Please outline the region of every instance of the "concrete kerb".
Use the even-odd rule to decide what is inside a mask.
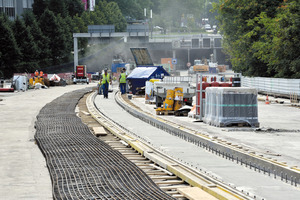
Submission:
[[[214,139],[209,139],[186,131],[178,129],[178,128],[160,121],[148,115],[138,111],[126,103],[119,94],[116,94],[116,102],[125,110],[134,116],[144,121],[173,135],[183,139],[205,149],[222,157],[232,161],[250,168],[268,175],[272,174],[275,178],[279,178],[283,181],[288,182],[289,180],[292,185],[298,186],[300,179],[300,173],[299,169],[292,167],[287,166],[285,163],[281,163],[265,158],[261,156],[255,155],[255,152],[246,152],[239,149],[235,147],[230,146],[230,144],[223,144],[219,141],[215,141]]]

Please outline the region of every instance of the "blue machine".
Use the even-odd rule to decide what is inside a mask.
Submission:
[[[132,91],[132,94],[136,94],[138,91],[138,89],[145,86],[145,82],[151,79],[163,79],[165,75],[166,76],[169,76],[169,73],[161,66],[153,66],[151,67],[138,67],[133,70],[127,78],[129,86],[130,86],[130,91]]]

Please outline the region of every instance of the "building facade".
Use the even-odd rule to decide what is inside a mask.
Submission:
[[[4,13],[12,20],[13,20],[17,17],[15,16],[19,16],[22,14],[27,10],[31,10],[32,9],[32,5],[34,1],[35,0],[0,0],[0,13]]]

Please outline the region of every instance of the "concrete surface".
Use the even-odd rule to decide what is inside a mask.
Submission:
[[[260,124],[260,129],[246,128],[235,128],[227,127],[223,128],[211,126],[202,122],[195,122],[195,119],[186,117],[176,117],[171,115],[167,116],[159,116],[162,118],[184,125],[200,132],[226,140],[235,144],[243,146],[250,149],[258,154],[262,154],[266,157],[270,157],[279,161],[286,162],[290,166],[296,166],[300,167],[300,109],[286,104],[270,104],[268,105],[260,101],[258,103],[258,116]],[[142,98],[132,98],[134,103],[145,111],[155,115],[155,105],[145,104],[145,100]]]
[[[103,99],[103,96],[97,96],[95,100],[97,107],[107,115],[131,131],[139,135],[145,139],[158,149],[177,159],[189,164],[217,177],[227,183],[231,183],[238,188],[255,195],[261,199],[298,199],[300,192],[299,188],[294,187],[277,179],[261,174],[243,166],[238,165],[234,162],[226,160],[192,144],[180,139],[150,125],[130,115],[116,104],[112,93],[110,93],[108,99]],[[215,130],[209,134],[220,134],[225,137],[234,139],[250,145],[255,144],[263,149],[267,142],[262,140],[262,137],[257,139],[257,136],[263,135],[267,137],[263,132],[256,133],[252,131],[231,131],[218,128],[209,126],[202,123],[195,123],[194,120],[184,117],[175,118],[174,116],[164,116],[172,120],[178,120],[176,122],[207,131]],[[152,105],[144,105],[144,99],[133,99],[132,101],[137,105],[150,112],[154,110]],[[283,139],[278,139],[276,145],[274,144],[276,148],[271,150],[277,151],[278,141]],[[271,122],[267,119],[266,119],[266,124]],[[276,125],[279,122],[272,122]],[[288,112],[288,109],[282,109]],[[264,119],[259,121],[263,123]],[[291,157],[291,161],[295,158]],[[288,144],[289,140],[286,141]],[[297,157],[295,152],[295,157]]]
[[[51,181],[44,157],[37,146],[34,141],[34,133],[35,135],[34,123],[41,108],[51,101],[67,92],[92,86],[91,85],[79,84],[63,87],[50,87],[49,89],[35,90],[30,90],[25,92],[5,93],[0,93],[0,138],[1,136],[0,145],[0,199],[10,200],[21,199],[39,200],[44,199],[53,199]]]

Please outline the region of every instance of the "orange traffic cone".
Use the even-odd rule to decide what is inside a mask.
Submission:
[[[268,94],[267,94],[265,102],[265,104],[270,104],[268,96]]]

